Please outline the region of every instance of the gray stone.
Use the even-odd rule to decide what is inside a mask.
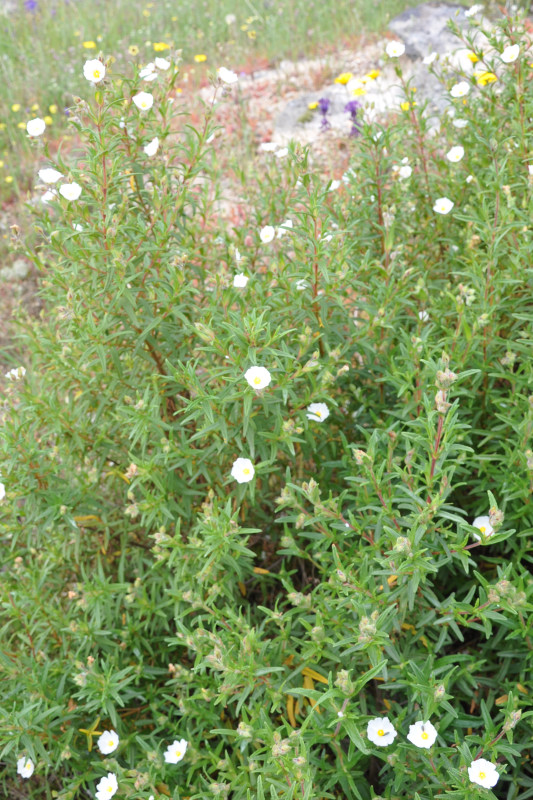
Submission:
[[[448,27],[449,20],[453,20],[462,28],[468,28],[468,19],[464,15],[465,10],[464,6],[439,3],[425,3],[408,10],[394,18],[389,24],[389,29],[401,39],[406,47],[406,55],[413,59],[423,58],[433,51],[442,54],[461,47],[461,43]]]

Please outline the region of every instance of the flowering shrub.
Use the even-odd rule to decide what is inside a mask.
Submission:
[[[76,163],[43,163],[48,189],[39,216],[39,243],[29,254],[42,272],[43,315],[21,323],[21,340],[29,354],[26,367],[11,369],[2,408],[1,533],[4,546],[1,745],[5,796],[155,798],[400,798],[529,797],[533,781],[527,750],[531,739],[531,512],[533,407],[531,353],[530,169],[532,98],[528,35],[515,19],[490,32],[477,61],[498,80],[479,83],[475,74],[432,62],[452,103],[435,130],[422,107],[409,102],[387,126],[359,121],[349,170],[336,192],[313,171],[307,153],[295,148],[252,193],[248,225],[231,231],[221,216],[220,178],[211,148],[217,103],[229,89],[222,74],[202,125],[177,125],[172,99],[178,66],[162,67],[146,92],[139,74],[118,76],[109,64],[87,66],[88,91],[71,117],[81,145]],[[520,49],[514,61],[499,58],[512,44]],[[400,46],[391,51],[402,82]]]

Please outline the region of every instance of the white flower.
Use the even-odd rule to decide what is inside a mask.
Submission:
[[[277,232],[276,234],[278,239],[285,235],[287,231],[293,228],[293,224],[292,220],[288,219],[283,222],[281,226],[277,228]]]
[[[275,151],[275,156],[278,158],[284,158],[287,156],[289,151],[287,147],[283,147],[278,150]]]
[[[461,129],[465,128],[468,124],[468,120],[462,119],[454,119],[452,123],[456,128]]]
[[[51,190],[47,190],[41,197],[41,201],[46,204],[51,201],[51,200],[56,199],[56,194],[55,192]]]
[[[238,75],[234,72],[224,67],[220,67],[217,71],[218,78],[224,83],[228,84],[232,84],[238,82]]]
[[[436,200],[432,209],[437,213],[444,215],[448,214],[453,208],[454,204],[449,198],[444,197]]]
[[[30,758],[22,757],[17,760],[17,773],[22,777],[26,779],[30,778],[34,771],[34,763]]]
[[[304,291],[308,286],[307,282],[303,279],[299,279],[301,280],[296,281],[295,287],[297,291]]]
[[[64,176],[61,173],[53,168],[44,168],[38,171],[38,175],[40,179],[43,183],[50,184],[55,183]]]
[[[151,80],[155,77],[157,77],[157,73],[155,71],[155,66],[154,62],[150,62],[144,67],[139,71],[139,77],[146,80],[147,79]]]
[[[484,758],[473,760],[468,769],[468,774],[470,781],[479,785],[485,788],[491,788],[495,786],[499,779],[499,775],[494,764]]]
[[[0,482],[0,503],[5,497],[6,493],[4,484]]]
[[[277,150],[278,149],[278,145],[276,143],[272,142],[264,142],[259,145],[259,146],[262,151],[267,152],[273,152]]]
[[[533,164],[529,164],[528,167],[528,172],[530,176],[533,176]]]
[[[184,757],[187,749],[188,743],[184,738],[179,740],[175,740],[171,745],[170,744],[164,754],[164,759],[166,763],[175,764],[182,760]]]
[[[9,370],[5,375],[5,378],[10,381],[22,379],[26,373],[26,369],[22,366]]]
[[[225,16],[225,23],[229,26],[233,25],[236,21],[236,17],[234,13],[230,13]]]
[[[324,421],[329,415],[329,411],[328,406],[324,403],[312,403],[308,406],[306,415],[308,419],[315,421],[320,422]]]
[[[119,737],[117,733],[113,730],[109,731],[104,731],[97,740],[97,744],[99,749],[102,754],[106,755],[111,753],[115,751],[119,744]]]
[[[446,155],[447,158],[450,162],[455,163],[461,161],[464,155],[464,148],[461,146],[455,146],[450,149]]]
[[[30,136],[37,137],[43,134],[46,128],[46,124],[44,120],[40,118],[35,118],[29,121],[28,120],[26,127],[27,131]]]
[[[419,319],[421,322],[425,322],[429,321],[429,313],[425,310],[421,310],[418,314]]]
[[[403,165],[403,166],[399,168],[398,173],[399,177],[403,179],[406,179],[410,177],[412,173],[412,168],[408,165]]]
[[[234,288],[245,288],[249,280],[249,278],[243,273],[239,273],[234,276],[233,283]]]
[[[235,246],[234,254],[235,260],[238,264],[242,259],[242,256],[239,250]]]
[[[244,376],[250,386],[257,390],[261,390],[270,384],[271,380],[271,374],[266,368],[258,366],[253,366],[247,370]]]
[[[232,466],[231,475],[238,483],[243,483],[251,481],[253,479],[255,472],[254,467],[250,459],[244,458],[237,458]]]
[[[379,746],[386,746],[392,743],[397,734],[397,732],[387,716],[383,718],[375,718],[369,721],[367,725],[367,736],[371,742]]]
[[[153,104],[153,96],[149,93],[142,91],[132,97],[132,100],[139,110],[148,110],[152,108]]]
[[[155,60],[155,64],[156,68],[165,71],[169,69],[171,65],[170,61],[164,58],[160,57],[156,57]]]
[[[461,81],[458,83],[453,85],[450,90],[450,95],[454,98],[458,98],[463,97],[469,93],[470,89],[470,85],[465,81]]]
[[[329,191],[335,191],[340,187],[341,183],[341,181],[337,179],[333,179],[335,180],[332,180],[329,187]]]
[[[520,48],[518,44],[506,46],[501,55],[501,60],[505,63],[513,63],[518,57],[520,52]]]
[[[92,59],[85,62],[83,70],[84,77],[89,81],[93,83],[98,83],[105,77],[106,71],[105,65],[99,59]]]
[[[484,9],[482,4],[476,4],[469,8],[470,9],[465,10],[465,15],[466,17],[470,17],[474,16]]]
[[[429,66],[430,65],[434,62],[437,57],[437,52],[433,51],[425,57],[423,58],[423,62],[424,64]]]
[[[80,197],[82,189],[80,185],[75,182],[66,184],[62,184],[59,189],[59,193],[66,199],[69,201],[75,201]]]
[[[115,774],[110,772],[107,776],[101,779],[96,788],[96,800],[106,800],[114,795],[118,789],[118,782]]]
[[[260,238],[263,243],[268,243],[272,242],[275,236],[275,230],[273,226],[267,225],[262,228],[260,232]]]
[[[493,535],[494,530],[490,522],[489,516],[481,516],[475,518],[471,526],[478,528],[485,539]],[[481,536],[474,533],[473,536],[477,541],[481,541]]]
[[[395,57],[399,57],[403,55],[405,51],[405,46],[402,42],[398,41],[392,41],[387,44],[386,48],[386,52],[388,56],[392,58]]]
[[[470,183],[474,180],[474,176],[470,174],[470,175],[467,176],[465,180],[466,183]]]
[[[429,721],[425,722],[419,721],[409,727],[409,731],[406,738],[417,747],[428,749],[432,747],[437,737],[437,730]]]
[[[159,146],[159,139],[160,138],[156,137],[151,141],[146,145],[145,145],[143,149],[145,154],[151,157],[157,153]]]

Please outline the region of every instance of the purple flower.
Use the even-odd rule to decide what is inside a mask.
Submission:
[[[25,0],[24,4],[25,10],[29,12],[33,12],[37,10],[38,6],[38,4],[37,0]]]
[[[356,100],[352,100],[346,104],[344,110],[349,113],[352,121],[352,128],[350,132],[350,136],[354,137],[360,135],[359,123],[357,119],[357,115],[359,110],[361,106]]]
[[[330,102],[329,98],[320,98],[318,101],[318,107],[320,112],[322,116],[321,125],[322,130],[328,130],[331,126],[327,118],[327,114],[330,106]]]

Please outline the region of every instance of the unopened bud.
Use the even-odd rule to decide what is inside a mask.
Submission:
[[[397,537],[393,547],[394,550],[401,553],[410,554],[412,553],[412,549],[411,544],[408,538],[404,537]]]
[[[446,401],[446,391],[439,390],[435,396],[435,403],[437,410],[440,414],[445,414],[452,405]]]
[[[489,511],[489,520],[491,525],[494,530],[501,526],[504,520],[504,515],[502,511],[497,508],[493,507]]]
[[[437,701],[441,700],[444,697],[445,693],[445,685],[441,684],[435,688],[434,693],[434,699]]]
[[[457,380],[458,375],[447,368],[444,371],[440,370],[436,372],[436,385],[438,389],[442,390],[446,390],[450,388],[453,383]]]
[[[521,717],[521,710],[516,710],[511,713],[508,719],[504,722],[503,730],[506,732],[513,729],[518,723]]]

